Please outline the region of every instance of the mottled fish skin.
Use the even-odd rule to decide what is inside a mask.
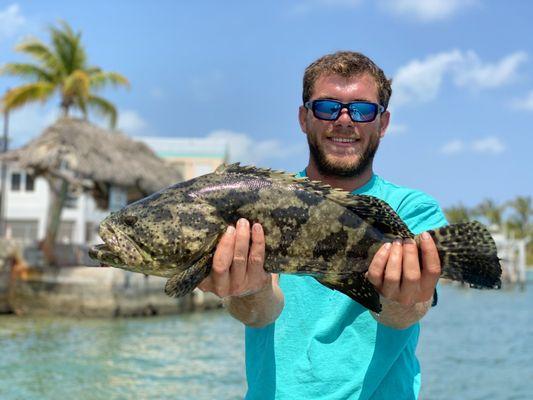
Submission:
[[[90,255],[103,263],[147,274],[170,277],[166,290],[169,294],[182,295],[193,289],[209,272],[216,244],[228,225],[234,225],[239,218],[261,223],[265,233],[266,258],[264,267],[267,272],[311,275],[328,287],[339,290],[373,311],[380,311],[379,295],[364,275],[373,257],[382,244],[398,238],[415,238],[403,222],[386,203],[374,197],[354,195],[305,178],[297,178],[286,173],[233,164],[219,168],[215,172],[175,185],[130,205],[106,218],[100,226],[100,234],[105,243],[92,249]],[[453,268],[454,278],[460,280],[465,278]],[[496,251],[489,239],[487,244],[491,254]],[[449,249],[445,250],[442,257],[451,257]],[[485,285],[496,285],[495,277]],[[447,234],[446,230],[439,233],[444,239]]]

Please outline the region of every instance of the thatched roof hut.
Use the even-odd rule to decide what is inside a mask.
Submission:
[[[20,148],[10,151],[0,158],[14,162],[20,167],[37,176],[63,177],[69,182],[71,187],[92,191],[95,198],[101,206],[106,206],[110,186],[117,186],[128,190],[130,200],[142,197],[183,179],[179,172],[160,158],[145,144],[118,132],[110,132],[91,124],[85,120],[70,118],[61,118],[47,129],[39,136]]]

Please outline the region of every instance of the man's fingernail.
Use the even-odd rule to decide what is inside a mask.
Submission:
[[[244,218],[242,218],[238,220],[237,224],[242,227],[246,226],[247,222],[248,221]]]
[[[424,240],[428,240],[430,238],[430,234],[427,232],[423,232],[421,235],[422,239]]]
[[[390,249],[392,244],[389,242],[388,242],[384,244],[384,248],[387,250],[388,250]]]
[[[256,233],[261,233],[262,229],[261,225],[257,223],[255,223],[252,228]]]
[[[395,239],[394,242],[395,245],[402,245],[402,240],[400,239]]]
[[[235,231],[235,227],[234,227],[230,225],[230,226],[227,227],[226,234],[233,234]]]
[[[411,238],[405,238],[404,237],[403,244],[416,244],[416,242]]]

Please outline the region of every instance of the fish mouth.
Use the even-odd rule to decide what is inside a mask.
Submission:
[[[144,251],[127,235],[118,228],[104,222],[100,225],[99,234],[105,244],[94,245],[89,251],[89,256],[105,265],[119,266],[124,267],[140,267],[149,258],[148,254]]]
[[[88,253],[91,258],[100,262],[102,267],[107,266],[122,266],[124,263],[109,247],[107,244],[100,244],[94,246],[90,249]]]

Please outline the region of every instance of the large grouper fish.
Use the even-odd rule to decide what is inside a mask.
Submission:
[[[235,224],[240,217],[262,224],[265,233],[266,251],[264,266],[266,272],[310,275],[329,288],[340,291],[369,309],[379,313],[381,309],[379,294],[365,276],[373,256],[384,243],[407,238],[418,239],[386,202],[371,196],[356,195],[304,178],[299,178],[283,172],[233,164],[220,166],[215,172],[171,186],[112,213],[100,224],[99,233],[105,243],[92,247],[88,255],[102,264],[151,275],[169,277],[164,291],[169,295],[179,297],[191,292],[210,272],[213,256],[218,242],[229,224]],[[429,231],[437,246],[442,266],[442,277],[467,283],[476,288],[500,288],[501,269],[494,241],[484,225],[476,221],[452,225]]]

